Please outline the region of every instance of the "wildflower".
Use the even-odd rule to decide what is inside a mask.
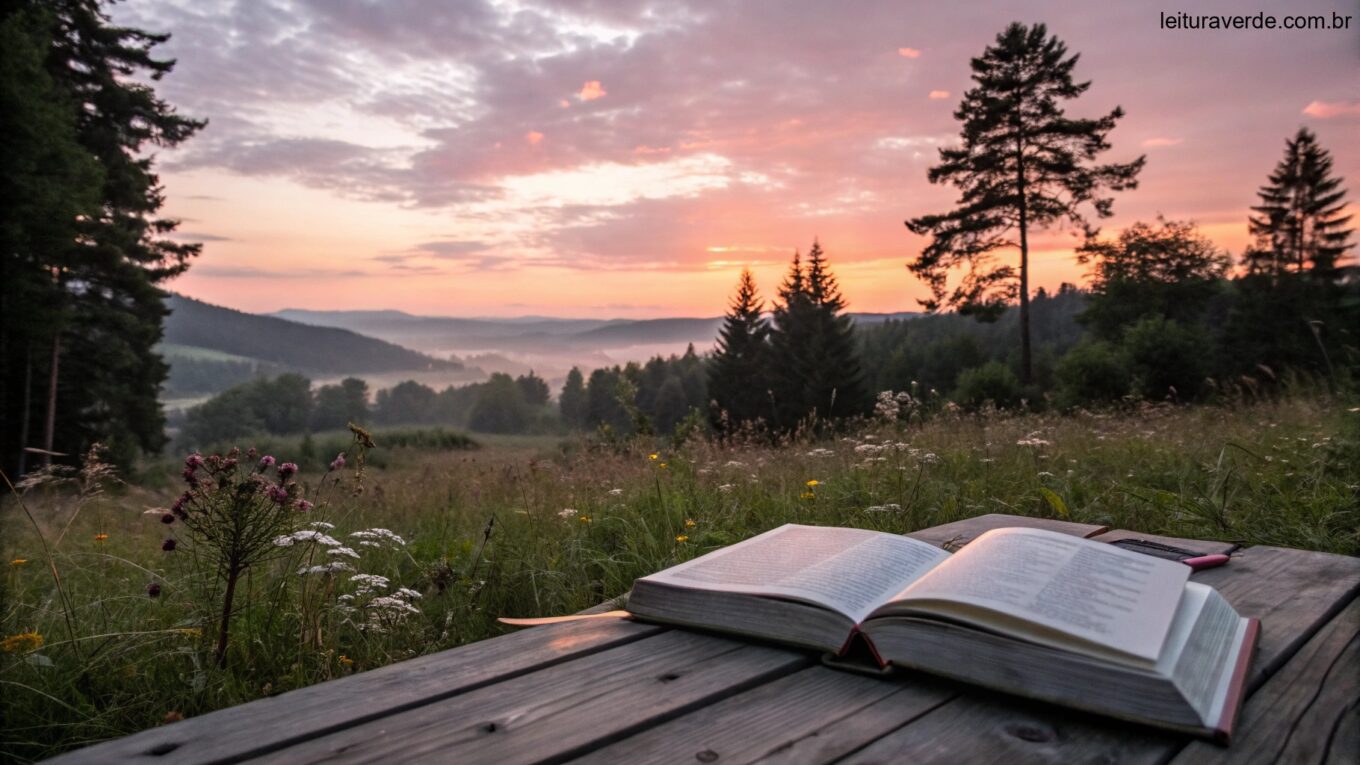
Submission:
[[[177,546],[177,542],[174,538],[165,539],[161,547],[162,551],[169,552],[174,551]]]
[[[805,491],[799,495],[801,499],[806,500],[814,500],[816,496],[814,492],[810,491]]]
[[[96,534],[94,538],[96,542],[101,542],[106,541],[110,536],[106,533],[101,533]]]
[[[619,488],[612,488],[607,493],[611,496],[621,496],[623,493],[623,489]]]
[[[317,529],[333,530],[336,526],[334,524],[323,521],[314,521],[308,524],[310,527]]]
[[[164,524],[173,524],[176,519],[175,515],[171,513],[166,513],[161,516],[160,520]]]
[[[893,503],[886,503],[888,504],[870,506],[866,508],[865,512],[873,513],[890,512],[900,512],[902,508],[899,504]]]
[[[288,499],[288,492],[286,488],[281,485],[273,485],[268,488],[266,493],[270,500],[277,504],[282,505],[286,503]]]
[[[300,567],[297,572],[298,576],[311,575],[328,575],[346,571],[354,571],[353,566],[342,561],[334,561],[323,565],[315,565],[310,567],[304,566]]]
[[[389,586],[390,582],[388,578],[378,575],[361,573],[350,576],[350,581],[358,583],[361,587],[366,589],[385,588]]]
[[[658,469],[664,469],[668,466],[666,462],[662,462],[658,463]]]
[[[383,528],[373,528],[351,533],[349,537],[369,541],[386,541],[398,546],[405,546],[405,542],[403,538],[387,529]]]
[[[186,457],[185,464],[186,468],[193,470],[196,470],[204,465],[204,460],[201,454],[197,453],[192,453]]]
[[[353,666],[354,662],[352,659],[345,655],[341,655],[338,657],[338,661],[342,666],[349,667]]]
[[[166,713],[163,718],[163,723],[167,724],[181,721],[185,718],[182,713],[176,710],[171,710]]]
[[[267,455],[259,459],[258,469],[262,472],[275,465],[276,460],[273,456]]]
[[[820,481],[816,479],[812,479],[807,481],[805,485],[809,488],[814,488],[819,485],[820,485]]]
[[[343,546],[340,546],[327,550],[327,555],[340,556],[342,555],[357,559],[361,556],[351,548]]]
[[[575,516],[579,513],[577,510],[570,508],[565,508],[557,513],[560,518],[567,519]]]
[[[20,558],[17,558],[10,561],[10,566],[19,566],[27,564],[29,560]]]
[[[11,653],[21,652],[26,653],[37,650],[43,646],[44,640],[42,635],[35,631],[11,635],[0,642],[0,651]]]
[[[421,613],[418,609],[400,598],[389,596],[379,596],[370,601],[366,607],[371,609],[386,610],[392,611],[399,615],[407,613],[416,614]]]
[[[689,537],[685,534],[680,534],[675,537],[675,541],[678,543],[684,543],[688,541]]]
[[[697,525],[695,521],[687,518],[684,523],[686,528],[693,528]]]
[[[157,598],[161,593],[161,584],[154,582],[147,585],[147,595],[153,599]]]
[[[344,468],[346,461],[344,452],[340,452],[329,465],[329,471],[334,472],[338,471]]]
[[[659,453],[650,453],[649,456],[649,460],[653,461],[657,461],[660,457]]]
[[[591,522],[590,516],[586,515],[581,515],[577,518],[581,523],[585,523],[587,524]]]
[[[417,591],[403,587],[394,592],[394,596],[403,597],[409,599],[420,599],[423,597],[421,593]]]
[[[298,499],[295,504],[295,509],[300,512],[306,512],[310,511],[314,508],[314,504],[304,499]]]
[[[281,482],[287,480],[297,473],[298,467],[295,463],[287,462],[280,465],[279,464],[278,471],[279,478]]]
[[[733,484],[729,483],[720,485],[716,488],[723,493],[728,493],[734,488]]]

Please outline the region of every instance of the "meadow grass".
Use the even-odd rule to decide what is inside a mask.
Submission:
[[[0,506],[5,597],[0,610],[0,735],[0,757],[25,761],[161,723],[504,633],[495,617],[567,614],[624,594],[635,578],[787,522],[855,526],[898,533],[992,512],[1066,519],[1167,535],[1360,554],[1360,413],[1352,403],[1300,398],[1241,407],[1144,406],[1117,414],[940,416],[924,423],[870,423],[834,438],[720,444],[693,438],[675,450],[647,438],[610,446],[589,440],[506,440],[475,450],[450,450],[453,439],[390,439],[407,445],[385,450],[381,433],[360,494],[347,468],[340,482],[304,462],[301,479],[318,506],[297,523],[328,522],[326,533],[361,557],[334,556],[322,545],[298,542],[246,574],[225,670],[211,661],[214,582],[184,551],[161,552],[162,540],[177,530],[159,519],[179,490],[163,479],[99,490],[48,484]],[[395,611],[372,610],[373,599],[402,587],[413,591]],[[336,559],[353,564],[354,572],[298,575],[297,569]],[[405,544],[351,535],[373,527],[393,531]],[[358,572],[387,578],[377,593],[350,577]],[[178,466],[151,470],[163,477]]]

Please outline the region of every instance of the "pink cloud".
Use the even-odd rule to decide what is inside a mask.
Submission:
[[[561,99],[559,102],[560,107],[564,109],[569,108],[571,104],[567,99]]]
[[[1141,146],[1145,148],[1167,147],[1181,144],[1184,140],[1180,138],[1153,137],[1145,140],[1141,142]]]
[[[946,90],[937,90],[939,89],[929,91],[928,97],[933,100],[940,100],[947,99],[951,96],[950,91]]]
[[[922,55],[920,50],[908,47],[902,47],[897,50],[899,55],[905,58],[913,59],[918,58]]]
[[[544,134],[538,131],[530,131],[525,134],[524,139],[531,145],[538,145],[544,140]]]
[[[1360,116],[1360,100],[1348,101],[1324,101],[1314,100],[1304,108],[1303,114],[1320,119],[1328,119],[1343,116]]]
[[[578,94],[578,98],[582,101],[592,101],[603,97],[608,94],[599,80],[592,80],[584,83]]]

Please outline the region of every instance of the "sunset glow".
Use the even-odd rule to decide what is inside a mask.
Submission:
[[[969,63],[1019,11],[1006,3],[964,12],[927,4],[868,3],[849,14],[829,3],[797,6],[471,1],[420,11],[393,4],[306,1],[215,5],[176,0],[145,0],[113,7],[114,21],[174,34],[162,51],[179,65],[156,89],[183,113],[211,120],[201,135],[157,157],[170,216],[182,219],[180,239],[204,243],[203,256],[169,288],[243,310],[398,308],[416,313],[465,316],[537,314],[591,317],[711,316],[722,312],[740,269],[751,266],[766,297],[772,295],[789,257],[820,237],[853,311],[913,311],[926,291],[903,267],[924,243],[902,226],[905,218],[948,209],[956,194],[925,179],[941,147],[958,140],[953,111],[969,86]],[[1092,87],[1072,108],[1073,116],[1094,116],[1120,104],[1128,114],[1113,133],[1109,162],[1149,155],[1138,190],[1118,195],[1107,231],[1158,215],[1194,219],[1217,244],[1239,255],[1247,241],[1247,213],[1289,136],[1302,124],[1315,130],[1353,194],[1360,188],[1360,106],[1354,85],[1354,35],[1317,32],[1216,34],[1159,29],[1156,9],[1093,5],[1078,20],[1057,2],[1025,7],[1022,20],[1042,20],[1081,57],[1076,75]],[[1036,288],[1083,280],[1071,231],[1053,230],[1036,237],[1031,282]]]

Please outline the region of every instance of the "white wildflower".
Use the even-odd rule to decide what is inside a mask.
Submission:
[[[312,528],[328,530],[332,530],[335,529],[335,525],[324,521],[314,521],[309,524]]]
[[[417,591],[404,587],[403,587],[396,590],[393,594],[394,596],[403,597],[410,599],[420,599],[423,597],[421,593]]]
[[[350,577],[350,581],[354,582],[365,588],[386,589],[390,584],[390,580],[383,576],[371,574],[360,573]]]
[[[298,571],[298,575],[327,575],[347,571],[354,571],[354,568],[349,564],[342,561],[334,561],[323,565],[305,566],[300,567]]]
[[[734,488],[734,484],[729,483],[720,485],[717,488],[720,492],[725,493],[729,493]]]
[[[614,488],[607,491],[608,495],[613,496],[621,496],[623,493],[623,489],[619,488]]]
[[[561,518],[568,519],[576,516],[579,512],[575,509],[569,508],[565,508],[556,514]]]
[[[900,505],[895,503],[890,503],[882,505],[876,505],[867,507],[865,511],[870,513],[893,512],[900,512],[902,509]]]
[[[356,559],[360,558],[360,555],[354,550],[348,547],[340,546],[327,550],[327,554],[334,556],[347,556]]]

